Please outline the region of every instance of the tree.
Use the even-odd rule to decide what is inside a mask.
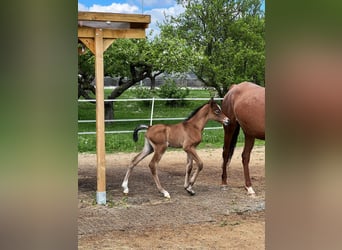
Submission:
[[[137,83],[146,78],[151,79],[151,88],[155,87],[155,80],[157,76],[163,73],[187,72],[194,53],[193,49],[187,45],[186,41],[175,36],[171,38],[160,35],[151,40],[147,39],[118,39],[104,52],[104,74],[114,77],[119,77],[119,86],[113,90],[107,99],[115,99],[120,96],[123,92]],[[88,76],[94,76],[94,56],[90,56],[90,52],[79,56],[79,71],[84,73]],[[113,119],[113,102],[107,102],[105,108],[106,119]],[[94,77],[87,77],[88,81],[94,79]]]
[[[169,17],[162,25],[162,31],[169,34],[164,36],[171,36],[174,34],[183,39],[199,53],[201,54],[194,63],[193,71],[200,80],[204,82],[206,86],[214,87],[222,98],[232,83],[238,83],[242,81],[251,81],[264,86],[265,50],[265,43],[264,39],[265,27],[265,21],[263,13],[260,8],[261,4],[261,0],[202,0],[184,1],[177,1],[184,6],[185,11],[177,17]]]
[[[185,40],[174,37],[171,38],[160,35],[151,40],[147,39],[119,39],[105,52],[105,66],[107,75],[125,77],[134,84],[135,83],[143,79],[148,78],[151,80],[151,88],[155,88],[155,81],[156,77],[163,73],[188,72],[190,63],[189,61],[193,52],[191,48],[189,48]],[[117,97],[115,94],[113,98]]]

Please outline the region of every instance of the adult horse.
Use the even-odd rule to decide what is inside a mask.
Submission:
[[[222,112],[220,106],[211,98],[209,102],[196,109],[186,120],[180,123],[171,125],[161,124],[157,124],[152,126],[140,125],[134,130],[133,137],[134,141],[138,141],[138,131],[142,129],[147,129],[145,136],[145,142],[143,150],[138,155],[134,157],[129,166],[122,184],[123,192],[127,195],[129,191],[128,186],[128,180],[134,167],[148,155],[154,152],[152,159],[149,164],[152,175],[159,192],[163,194],[165,198],[170,198],[169,194],[161,185],[157,173],[157,166],[163,155],[168,147],[181,148],[187,153],[187,161],[184,188],[192,195],[196,194],[192,188],[200,171],[203,169],[203,163],[196,152],[196,148],[201,141],[202,137],[202,132],[208,120],[214,120],[227,126],[229,120]],[[194,160],[197,164],[197,168],[190,180],[190,176]]]
[[[250,155],[254,145],[255,139],[260,139],[265,140],[265,88],[250,82],[244,82],[232,85],[224,97],[222,104],[222,111],[230,120],[229,125],[224,127],[224,140],[223,153],[222,176],[222,189],[227,189],[227,165],[229,166],[235,147],[241,126],[245,137],[242,155],[242,162],[244,171],[245,185],[248,194],[255,195],[255,193],[252,187],[249,171],[249,167]]]

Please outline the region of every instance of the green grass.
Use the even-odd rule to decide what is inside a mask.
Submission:
[[[144,141],[143,137],[145,133],[139,133],[139,139],[136,144],[132,139],[132,133],[127,133],[123,134],[105,134],[106,148],[106,152],[134,152],[142,149]],[[142,101],[126,102],[114,102],[115,119],[150,119],[151,107],[144,105]],[[170,118],[175,117],[184,118],[189,116],[192,111],[207,102],[203,100],[201,101],[186,101],[186,105],[173,108],[165,106],[165,101],[155,101],[154,112],[154,118]],[[202,142],[197,148],[221,148],[223,144],[223,128],[215,130],[204,130]],[[96,135],[78,135],[78,152],[96,152]],[[78,107],[78,120],[95,120],[95,104],[84,102],[79,102]],[[112,131],[133,130],[138,124],[149,124],[149,121],[135,121],[133,122],[120,122],[106,123],[106,131]],[[190,90],[189,98],[210,98],[212,92],[208,90]],[[96,123],[78,123],[78,131],[96,131]],[[135,98],[134,91],[128,90],[118,99]],[[223,127],[218,123],[213,121],[209,121],[206,127]],[[162,123],[172,124],[180,122],[180,120],[174,121],[162,121],[154,121],[153,124]],[[238,140],[238,146],[243,142],[243,134],[241,131]],[[105,96],[108,96],[111,90],[105,90]],[[261,144],[265,142],[256,140],[256,145]]]

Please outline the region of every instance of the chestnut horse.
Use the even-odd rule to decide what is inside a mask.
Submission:
[[[222,111],[230,120],[229,125],[224,127],[224,140],[223,153],[222,176],[222,189],[227,189],[227,166],[230,162],[233,154],[241,126],[245,137],[244,146],[242,154],[242,161],[244,172],[245,184],[248,194],[255,195],[251,182],[249,172],[249,167],[250,155],[254,145],[255,138],[265,140],[265,88],[250,82],[243,82],[239,84],[235,84],[230,87],[222,102]]]
[[[134,157],[129,166],[122,184],[124,194],[128,194],[128,180],[134,167],[148,155],[154,152],[152,159],[149,164],[152,175],[158,189],[166,198],[170,198],[169,194],[161,185],[157,173],[157,166],[163,155],[168,147],[181,148],[187,153],[187,161],[184,188],[192,195],[196,194],[192,188],[200,171],[203,169],[203,163],[196,152],[196,148],[202,140],[202,132],[208,120],[214,120],[223,124],[224,125],[228,125],[229,119],[223,114],[219,105],[212,98],[209,102],[196,109],[187,119],[180,123],[171,125],[161,124],[157,124],[152,126],[140,125],[134,130],[133,137],[134,141],[138,141],[138,131],[142,129],[147,129],[145,136],[145,142],[143,150],[138,155]],[[190,176],[194,160],[197,164],[197,168],[190,180]]]

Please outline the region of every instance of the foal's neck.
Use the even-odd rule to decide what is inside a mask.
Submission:
[[[186,122],[190,125],[191,125],[196,128],[200,130],[201,131],[203,130],[205,126],[208,121],[208,115],[209,109],[208,111],[209,106],[207,105],[203,106],[196,114],[187,121]]]

